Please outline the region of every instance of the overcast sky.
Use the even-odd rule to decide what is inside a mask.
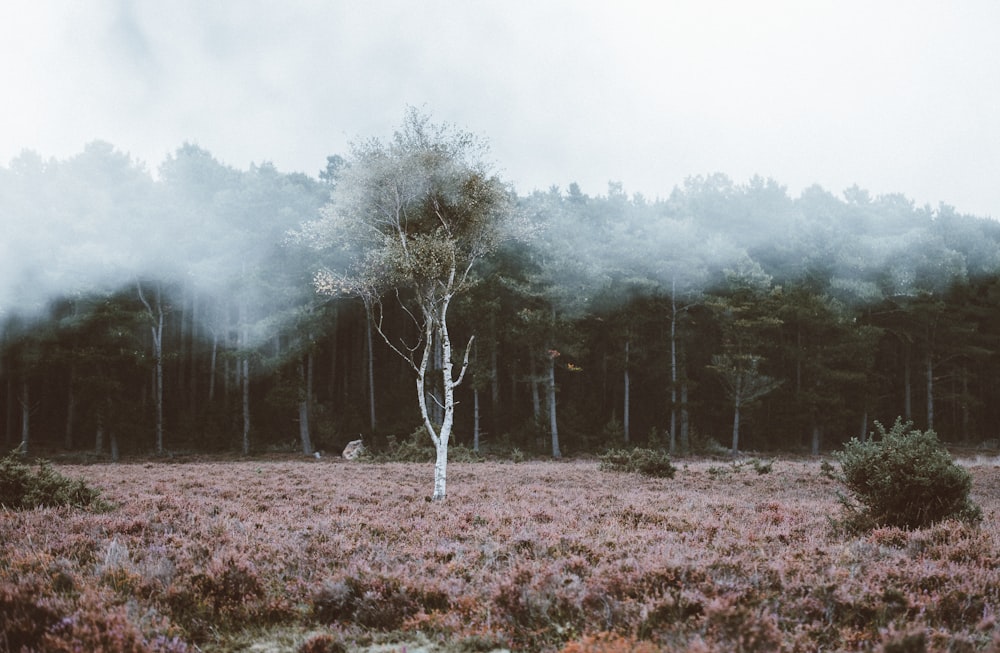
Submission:
[[[742,183],[755,174],[775,178],[795,195],[814,182],[837,194],[854,183],[876,194],[901,192],[920,204],[945,202],[964,212],[1000,218],[1000,4],[997,0],[901,1],[759,1],[459,0],[279,1],[223,0],[40,0],[2,3],[0,10],[0,163],[6,165],[24,148],[48,157],[67,158],[94,139],[106,140],[154,169],[183,142],[194,142],[235,168],[271,160],[280,170],[318,174],[329,154],[346,153],[350,141],[371,136],[389,136],[411,104],[489,139],[497,165],[521,194],[577,181],[587,194],[605,194],[608,181],[622,181],[626,192],[664,197],[687,176],[721,172]]]

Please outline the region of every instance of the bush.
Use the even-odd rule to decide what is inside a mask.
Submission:
[[[881,525],[909,529],[921,528],[948,518],[974,522],[981,520],[981,510],[970,501],[971,475],[956,464],[932,431],[921,432],[912,428],[912,423],[898,419],[889,431],[876,421],[879,436],[864,443],[853,438],[837,456],[842,472],[842,480],[854,495],[857,503],[841,498],[847,514],[846,526],[855,530],[864,530]]]
[[[667,452],[656,450],[636,448],[634,449],[613,449],[602,455],[600,468],[605,471],[624,472],[635,472],[649,477],[672,478],[676,471]]]
[[[377,453],[367,453],[367,459],[379,462],[414,462],[421,463],[434,461],[437,453],[426,427],[420,426],[412,432],[408,438],[400,441],[393,435],[387,436],[387,449]]]
[[[9,454],[0,461],[0,505],[15,510],[63,506],[107,508],[101,500],[99,491],[86,485],[83,481],[69,479],[54,471],[46,461],[40,461],[37,467],[26,464],[23,460],[13,454]]]

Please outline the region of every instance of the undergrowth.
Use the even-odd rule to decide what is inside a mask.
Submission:
[[[848,530],[859,532],[880,526],[889,526],[912,529],[925,527],[949,518],[975,523],[983,518],[980,509],[970,501],[971,478],[970,473],[955,463],[947,450],[932,431],[920,431],[913,428],[911,423],[898,419],[889,431],[877,421],[878,438],[874,436],[867,441],[851,440],[837,456],[842,469],[843,481],[854,496],[854,502],[843,496],[841,502],[845,512],[844,524]]]
[[[81,480],[70,479],[53,470],[48,461],[40,460],[35,467],[13,454],[9,454],[0,460],[0,505],[13,510],[23,510],[44,507],[68,506],[104,510],[109,507],[101,498],[99,490],[91,487]]]

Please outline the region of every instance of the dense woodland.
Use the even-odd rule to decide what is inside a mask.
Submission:
[[[837,195],[815,185],[794,198],[777,181],[756,177],[742,184],[719,174],[689,178],[666,198],[647,199],[611,182],[604,196],[584,195],[576,185],[513,197],[531,229],[476,268],[476,284],[456,299],[450,322],[457,344],[475,334],[469,374],[458,390],[457,443],[484,450],[571,455],[630,443],[658,445],[678,454],[734,442],[734,416],[741,450],[825,451],[901,416],[953,443],[972,445],[994,440],[1000,417],[1000,222],[956,213],[950,206],[920,207],[901,195],[874,196],[855,186]],[[312,283],[317,269],[339,265],[337,248],[318,249],[303,242],[301,231],[335,195],[344,159],[335,155],[317,177],[282,173],[268,163],[235,170],[194,145],[184,145],[153,172],[112,146],[97,141],[67,160],[45,160],[29,151],[0,169],[0,391],[4,445],[38,453],[66,450],[113,457],[184,452],[337,451],[360,434],[376,447],[411,434],[421,422],[407,365],[373,332],[371,304],[355,297],[318,295]],[[385,332],[403,334],[414,325],[395,300],[383,303]]]

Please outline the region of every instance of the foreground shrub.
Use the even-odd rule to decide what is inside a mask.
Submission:
[[[966,470],[957,465],[932,431],[921,432],[912,428],[912,423],[898,419],[889,431],[876,421],[879,436],[864,443],[853,438],[837,456],[842,470],[842,479],[854,496],[856,502],[841,498],[847,517],[845,525],[854,530],[865,530],[878,526],[885,526],[909,529],[921,528],[951,517],[973,523],[981,519],[981,510],[970,501],[971,476]]]
[[[664,478],[673,478],[676,471],[667,452],[656,450],[637,448],[633,449],[613,449],[602,455],[600,468],[604,471],[639,473],[646,476]]]
[[[406,439],[400,440],[394,435],[387,436],[387,448],[378,452],[366,451],[365,457],[369,460],[377,462],[412,462],[421,463],[430,462],[435,459],[436,452],[429,433],[424,426],[420,426],[411,433]]]
[[[10,509],[19,510],[47,507],[67,506],[104,508],[99,491],[86,485],[83,481],[69,479],[54,471],[46,461],[40,461],[37,467],[30,466],[13,454],[9,454],[0,460],[0,505]]]

